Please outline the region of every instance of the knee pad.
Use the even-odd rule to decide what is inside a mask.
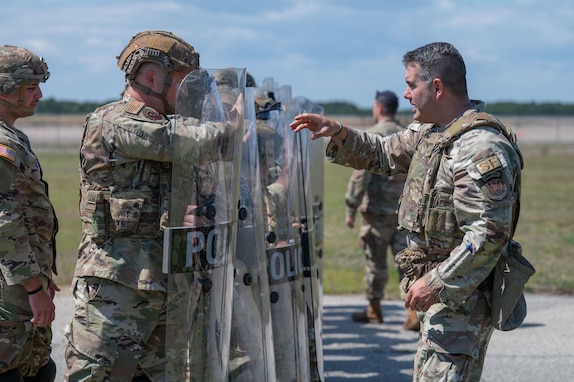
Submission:
[[[35,376],[31,377],[25,377],[22,382],[54,382],[56,374],[56,365],[54,361],[50,358],[47,364],[39,369]]]
[[[17,369],[13,369],[0,374],[0,382],[23,382],[24,380],[22,376],[18,370]]]

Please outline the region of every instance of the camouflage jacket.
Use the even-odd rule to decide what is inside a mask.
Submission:
[[[38,159],[32,150],[27,136],[19,130],[8,126],[4,121],[0,120],[0,261],[1,277],[8,285],[25,284],[33,278],[41,274],[45,275],[48,279],[52,279],[52,273],[56,273],[55,262],[56,249],[55,244],[55,236],[57,232],[58,226],[53,206],[48,195],[48,186],[42,177],[42,171]]]
[[[200,123],[197,119],[178,116],[165,116],[126,95],[123,100],[102,106],[87,116],[80,151],[80,213],[83,231],[75,273],[76,277],[95,276],[112,280],[133,288],[148,290],[165,290],[167,276],[162,273],[163,228],[168,224],[180,225],[185,207],[184,201],[171,201],[172,177],[172,163],[192,174],[194,166],[205,164],[221,159],[230,160],[233,152],[224,143],[237,138],[237,129],[225,123]],[[170,222],[167,208],[178,211],[178,222]],[[182,187],[191,187],[191,177],[177,184]]]
[[[346,215],[354,217],[358,211],[364,214],[389,215],[395,215],[397,211],[399,197],[401,196],[406,176],[405,174],[399,174],[392,176],[388,176],[376,174],[363,170],[354,170],[349,180],[345,197],[346,205]],[[404,130],[404,127],[397,121],[392,118],[381,121],[371,128],[365,131],[371,133],[386,136]]]
[[[351,129],[344,143],[333,139],[328,145],[327,155],[333,162],[385,174],[408,173],[399,209],[399,225],[408,232],[408,249],[421,252],[441,263],[424,276],[427,284],[439,299],[453,309],[460,305],[489,275],[508,242],[512,228],[515,180],[521,175],[521,155],[514,145],[495,128],[486,126],[475,128],[464,133],[447,146],[442,155],[429,200],[423,200],[422,193],[426,164],[434,146],[432,142],[437,140],[448,126],[442,127],[429,124],[412,123],[405,131],[386,137],[366,133]],[[465,112],[461,118],[471,118],[484,107],[481,102]]]

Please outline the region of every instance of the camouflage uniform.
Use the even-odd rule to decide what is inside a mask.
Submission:
[[[428,124],[413,123],[403,132],[384,138],[351,129],[343,145],[338,147],[332,140],[327,150],[328,157],[334,162],[385,174],[408,173],[399,211],[399,225],[408,232],[406,253],[421,257],[425,271],[422,276],[430,289],[440,300],[426,312],[418,314],[422,324],[413,377],[417,381],[456,380],[479,380],[488,343],[493,329],[490,320],[488,277],[507,244],[512,227],[515,179],[521,174],[521,154],[497,128],[482,126],[465,132],[448,146],[442,156],[430,195],[430,200],[422,200],[422,188],[434,140],[439,139],[446,128]],[[459,118],[472,118],[485,104],[476,103]]]
[[[355,217],[357,211],[361,212],[362,220],[359,236],[361,248],[365,251],[365,271],[366,296],[369,301],[380,301],[384,296],[384,291],[389,275],[387,260],[387,251],[390,246],[393,256],[406,247],[406,232],[397,230],[397,217],[398,201],[403,189],[406,176],[402,174],[391,176],[378,175],[364,170],[355,170],[349,180],[345,197],[347,216]],[[371,133],[386,136],[404,130],[398,121],[389,118],[381,121],[367,131]]]
[[[0,328],[0,374],[13,369],[18,369],[23,376],[35,376],[38,370],[49,362],[51,351],[52,331],[50,326],[38,327],[29,322],[33,316],[28,294],[23,285],[39,275],[46,290],[54,272],[56,274],[55,261],[56,250],[55,241],[58,225],[53,206],[48,195],[48,185],[43,179],[40,164],[30,145],[28,137],[21,131],[7,124],[4,120],[0,119]],[[21,74],[20,80],[13,82],[4,78],[0,84],[2,94],[12,94],[24,83],[45,81],[49,77],[44,61],[23,48],[0,46],[2,67],[3,72],[11,65],[7,59],[24,59],[28,65]],[[29,60],[36,60],[43,68],[32,68]],[[39,79],[38,71],[43,71],[45,76]]]
[[[197,119],[178,116],[165,116],[126,95],[123,100],[103,106],[87,117],[80,152],[80,214],[84,233],[79,248],[73,291],[76,305],[74,318],[67,333],[69,344],[66,351],[69,380],[129,380],[143,371],[152,381],[163,381],[165,376],[166,285],[168,276],[162,272],[163,228],[168,220],[167,214],[170,195],[172,162],[182,166],[207,163],[218,158],[222,140],[229,139],[235,130],[224,124],[200,124]],[[174,123],[179,125],[178,146],[174,147],[171,134]],[[181,158],[173,158],[174,152],[182,153]],[[201,146],[203,155],[197,157]]]

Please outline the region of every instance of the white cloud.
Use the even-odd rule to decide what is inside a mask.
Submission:
[[[170,0],[166,1],[136,0],[84,2],[69,0],[36,0],[33,5],[19,0],[4,0],[0,33],[4,42],[28,47],[46,58],[52,74],[46,93],[60,99],[96,100],[116,97],[123,84],[122,75],[116,65],[115,58],[134,34],[145,29],[160,29],[172,31],[188,41],[200,52],[202,65],[209,68],[234,66],[245,67],[258,79],[269,75],[281,83],[291,83],[294,94],[317,100],[346,100],[368,108],[375,90],[385,87],[402,94],[404,86],[401,58],[405,52],[432,41],[450,41],[461,51],[467,64],[469,87],[472,96],[496,100],[503,99],[574,102],[574,79],[568,74],[574,63],[574,25],[574,9],[568,0],[522,0],[467,2],[451,0],[412,0],[408,2],[327,0],[287,0],[270,4],[268,0],[251,0],[247,3],[234,0]]]

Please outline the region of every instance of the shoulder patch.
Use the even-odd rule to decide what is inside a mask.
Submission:
[[[0,157],[6,158],[7,159],[13,163],[16,161],[16,151],[13,149],[7,146],[0,144]]]
[[[502,163],[501,162],[496,154],[494,154],[483,160],[475,164],[477,171],[482,175],[502,167]]]
[[[503,200],[507,196],[508,192],[508,188],[506,184],[502,181],[501,177],[494,177],[486,181],[485,186],[486,195],[492,200]]]
[[[154,110],[150,108],[147,108],[144,112],[145,117],[149,119],[149,120],[156,121],[163,120],[163,116],[161,114]]]
[[[145,105],[144,103],[136,100],[130,100],[130,101],[127,106],[126,105],[125,111],[130,114],[137,115],[142,109]]]

